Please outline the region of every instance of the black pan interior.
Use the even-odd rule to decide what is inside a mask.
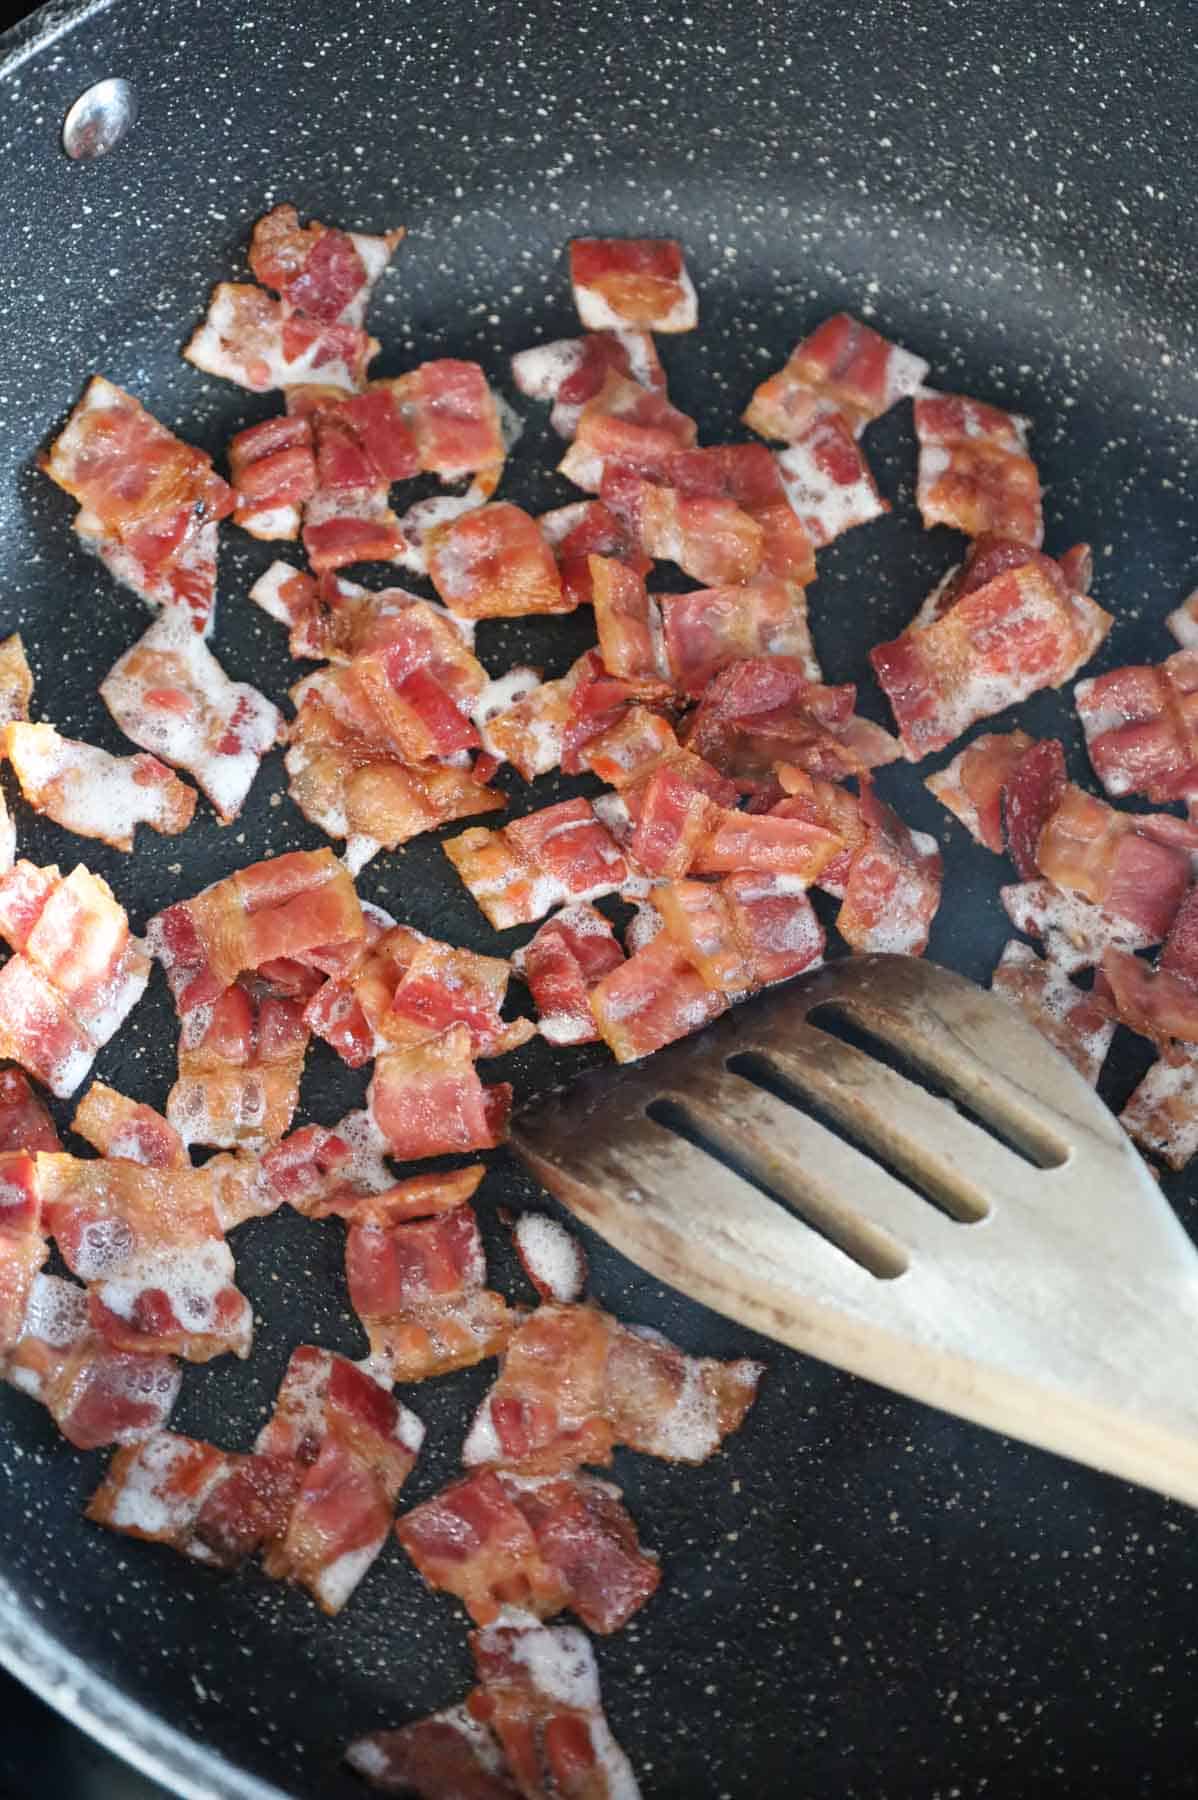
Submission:
[[[701,295],[703,330],[665,347],[672,394],[711,442],[734,436],[748,390],[824,314],[845,306],[931,359],[935,382],[1032,415],[1052,550],[1086,537],[1096,545],[1096,596],[1118,616],[1100,666],[1166,655],[1165,613],[1194,585],[1194,205],[1185,162],[1195,69],[1185,6],[799,6],[564,4],[118,4],[34,20],[0,61],[5,247],[0,266],[0,629],[25,632],[42,716],[116,750],[122,745],[95,692],[99,676],[145,625],[140,606],[75,549],[66,500],[32,469],[32,454],[98,368],[209,450],[276,404],[205,379],[178,359],[211,282],[242,272],[249,221],[274,201],[367,230],[404,222],[411,232],[371,314],[387,374],[436,353],[477,356],[502,385],[510,351],[576,329],[560,252],[576,232],[681,236]],[[746,1431],[698,1472],[621,1456],[615,1472],[667,1572],[661,1596],[598,1655],[610,1716],[651,1797],[1192,1793],[1195,1530],[1186,1510],[917,1407],[771,1345],[685,1302],[589,1240],[597,1296],[699,1352],[763,1354],[771,1369]],[[452,1603],[429,1596],[393,1545],[337,1621],[252,1571],[220,1584],[164,1552],[107,1538],[78,1517],[103,1460],[74,1454],[30,1402],[0,1389],[0,1520],[9,1653],[30,1618],[130,1700],[221,1757],[192,1791],[237,1792],[242,1772],[303,1796],[359,1792],[336,1758],[346,1736],[447,1704],[470,1680],[462,1619]],[[233,1447],[250,1442],[296,1342],[362,1350],[343,1290],[340,1228],[284,1215],[244,1227],[234,1246],[260,1325],[253,1361],[189,1372],[175,1424]],[[861,709],[885,719],[863,651],[898,629],[960,549],[951,533],[917,528],[909,411],[902,408],[870,431],[868,452],[895,511],[824,555],[811,613],[828,679],[861,681]],[[21,816],[21,851],[39,861],[85,859],[110,879],[136,921],[251,858],[319,841],[287,801],[276,755],[232,829],[201,815],[183,841],[146,840],[129,860]],[[985,979],[1008,933],[996,896],[1002,867],[949,823],[910,769],[880,783],[907,818],[943,839],[951,873],[931,953]],[[362,891],[421,928],[481,948],[494,942],[431,839],[370,866]],[[271,551],[228,530],[215,648],[229,670],[280,698],[294,676],[281,633],[243,598]],[[56,148],[62,112],[89,81],[119,72],[136,84],[142,121],[121,151],[94,166],[69,165]],[[171,1078],[175,1025],[159,981],[96,1072],[159,1105]],[[430,1435],[405,1500],[431,1494],[454,1468],[465,1416],[490,1379],[482,1368],[407,1393]],[[519,657],[560,673],[586,640],[586,620],[483,628],[480,651],[496,671]],[[536,509],[568,498],[543,414],[530,407],[504,492]],[[513,1163],[498,1157],[481,1196],[496,1283],[523,1292],[495,1208],[538,1199]],[[305,1117],[336,1119],[360,1085],[317,1051],[304,1084]],[[1090,779],[1069,707],[1049,694],[1022,710],[1028,730],[1065,733],[1075,778]],[[587,1061],[529,1052],[514,1059],[522,1094]],[[1127,1092],[1138,1071],[1133,1047],[1111,1069],[1111,1092]],[[525,811],[559,792],[552,779],[515,797]],[[1193,1182],[1166,1185],[1191,1224]],[[181,1783],[185,1751],[168,1740],[163,1755]]]

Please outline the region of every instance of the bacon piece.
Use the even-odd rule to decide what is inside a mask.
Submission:
[[[255,279],[276,292],[293,308],[322,323],[362,326],[372,289],[406,234],[401,227],[376,236],[328,227],[314,220],[302,228],[294,206],[278,205],[254,224],[248,260]]]
[[[1037,741],[1021,730],[1003,734],[982,733],[938,773],[926,778],[924,784],[963,825],[974,840],[1000,856],[1005,850],[1002,797],[1005,786],[1023,756]]]
[[[215,1181],[206,1169],[148,1167],[124,1159],[82,1160],[63,1154],[39,1153],[37,1169],[49,1226],[68,1269],[88,1285],[91,1322],[117,1349],[159,1351],[200,1363],[230,1351],[244,1358],[250,1351],[253,1318],[249,1304],[233,1284],[234,1264],[215,1210]]]
[[[1198,649],[1198,589],[1195,589],[1179,606],[1166,617],[1166,625],[1178,643],[1186,650]]]
[[[593,596],[589,559],[593,554],[625,563],[636,574],[642,577],[652,573],[652,559],[643,553],[637,540],[624,521],[600,500],[576,502],[540,515],[537,521],[543,536],[553,552],[562,585],[563,595],[575,605],[592,604]]]
[[[855,854],[845,887],[845,896],[836,920],[839,933],[854,950],[922,955],[926,949],[931,923],[939,907],[944,866],[934,838],[906,826],[894,811],[878,798],[868,778],[862,779],[859,812],[869,832],[864,845]]]
[[[352,967],[333,976],[311,997],[305,1011],[305,1021],[311,1030],[326,1040],[350,1067],[360,1067],[386,1045],[385,1032],[394,992],[419,948],[431,941],[408,927],[396,926],[380,931],[364,909],[367,932]]]
[[[422,1423],[383,1387],[344,1358],[308,1345],[293,1351],[270,1419],[256,1442],[257,1454],[294,1461],[301,1468],[301,1486],[284,1533],[268,1545],[263,1566],[270,1577],[294,1580],[307,1588],[325,1612],[334,1615],[345,1604],[385,1543],[391,1527],[396,1498],[417,1457],[424,1436]]]
[[[428,653],[423,659],[437,664],[440,680],[456,667],[462,679],[449,685],[473,693],[486,674],[470,653],[461,627],[437,606],[395,586],[375,591],[330,573],[319,580],[279,560],[251,587],[250,596],[267,614],[288,626],[291,655],[345,665],[364,655],[392,654],[392,660],[419,662],[418,645]],[[403,653],[392,647],[403,644]]]
[[[62,1098],[73,1092],[84,1079],[98,1051],[118,1030],[148,984],[150,963],[140,943],[129,934],[127,917],[105,882],[80,865],[65,880],[56,869],[20,863],[0,880],[0,932],[17,952],[0,971],[0,1054],[18,1062]]]
[[[599,1034],[620,1063],[637,1059],[702,1027],[728,1008],[725,995],[707,986],[695,968],[664,934],[660,934],[595,984],[590,993],[590,1004]]]
[[[215,1001],[242,974],[284,957],[320,968],[362,945],[367,930],[351,877],[329,849],[292,852],[245,867],[186,901],[177,902],[149,922],[146,937],[165,971],[181,1015]]]
[[[417,1045],[437,1036],[456,1023],[464,1024],[470,1035],[472,1056],[496,1057],[518,1047],[536,1033],[529,1020],[503,1020],[500,1016],[512,967],[505,959],[486,956],[428,939],[417,948],[394,991],[388,1015],[381,1025],[383,1037],[399,1046]]]
[[[405,1161],[455,1151],[470,1151],[495,1147],[505,1138],[512,1093],[509,1083],[484,1088],[473,1065],[469,1029],[457,1023],[439,1037],[405,1050],[389,1051],[377,1057],[367,1099],[369,1113],[391,1152]]]
[[[1198,650],[1179,650],[1159,665],[1127,666],[1078,683],[1073,694],[1085,734],[1090,761],[1106,792],[1116,799],[1136,793],[1156,803],[1198,800]]]
[[[367,367],[379,351],[379,342],[356,325],[320,321],[251,284],[219,283],[213,290],[206,315],[183,350],[183,357],[200,370],[255,392],[290,388],[315,382],[351,392],[365,385]]]
[[[77,1108],[71,1122],[71,1130],[82,1137],[104,1157],[123,1159],[162,1169],[191,1167],[184,1141],[167,1119],[147,1105],[132,1100],[100,1081],[93,1083]],[[56,1141],[30,1147],[51,1150],[61,1149],[61,1145]]]
[[[0,1155],[23,1150],[33,1155],[39,1150],[54,1151],[62,1147],[53,1119],[40,1098],[36,1095],[24,1073],[18,1069],[2,1069],[0,1073]]]
[[[624,521],[632,537],[647,558],[674,561],[683,572],[706,585],[744,585],[754,578],[760,569],[764,551],[764,531],[757,521],[727,497],[690,496],[672,487],[644,480],[637,472],[607,466],[600,489],[602,502]]]
[[[812,683],[802,662],[791,657],[746,658],[730,664],[713,677],[683,729],[684,743],[747,791],[754,791],[781,761],[828,779],[856,776],[899,757],[899,746],[888,733],[853,713],[857,690],[851,683],[833,687]]]
[[[183,1019],[178,1058],[178,1076],[167,1097],[167,1119],[185,1144],[263,1149],[286,1133],[296,1107],[309,1033],[303,1018],[304,1001],[278,997],[267,983],[241,977],[210,1004],[189,1011]]]
[[[557,469],[581,488],[598,493],[607,467],[624,466],[651,476],[663,476],[675,451],[693,447],[698,432],[694,421],[671,405],[662,392],[646,390],[637,383],[610,371],[600,391],[584,406],[573,442]]]
[[[52,725],[17,722],[5,728],[5,746],[24,797],[34,809],[75,834],[97,838],[125,852],[132,850],[136,825],[144,823],[165,836],[185,831],[194,813],[197,795],[152,755],[118,758],[97,747],[61,736]]]
[[[662,474],[666,485],[688,499],[727,499],[757,524],[762,534],[760,559],[755,578],[783,581],[803,586],[815,579],[815,548],[789,501],[777,458],[761,444],[728,444],[676,451],[667,461]]]
[[[393,563],[401,560],[407,545],[400,524],[388,505],[386,488],[380,487],[321,487],[304,508],[303,545],[314,572],[322,575],[356,563],[376,562]]]
[[[534,518],[511,503],[499,502],[475,509],[428,533],[426,552],[430,577],[441,599],[453,613],[467,618],[506,617],[571,610],[574,602],[563,594],[557,564]]]
[[[1013,939],[1005,947],[991,979],[991,987],[1019,1008],[1056,1049],[1060,1050],[1091,1085],[1096,1084],[1116,1026],[1099,988],[1090,993],[1079,988],[1059,965],[1038,956],[1031,947]]]
[[[836,783],[811,775],[795,765],[781,763],[776,765],[776,774],[784,797],[765,808],[773,817],[801,819],[830,831],[840,838],[844,848],[819,870],[815,884],[827,893],[843,898],[854,858],[866,841],[869,829],[862,817],[859,797]]]
[[[819,550],[848,530],[888,513],[891,505],[882,498],[861,449],[840,414],[831,411],[815,418],[777,458],[786,496],[810,542]]]
[[[499,1741],[519,1792],[531,1800],[639,1800],[639,1789],[627,1758],[613,1738],[602,1710],[597,1671],[587,1638],[572,1628],[542,1626],[526,1614],[509,1610],[494,1624],[471,1634],[471,1645],[481,1685],[468,1700],[471,1716],[486,1723]]]
[[[0,1153],[0,1356],[16,1345],[23,1327],[35,1279],[47,1257],[48,1249],[44,1232],[42,1201],[35,1154],[21,1148]]]
[[[1047,959],[1067,975],[1099,964],[1107,947],[1134,950],[1147,947],[1159,939],[1128,921],[1111,917],[1100,907],[1076,893],[1063,890],[1045,879],[1000,888],[1000,898],[1013,926],[1042,943]]]
[[[557,767],[561,759],[574,689],[588,669],[591,652],[586,654],[561,678],[541,683],[534,671],[517,668],[491,685],[478,702],[473,714],[486,752],[499,763],[509,760],[527,782]]]
[[[101,376],[93,376],[63,430],[41,461],[41,468],[82,507],[75,527],[88,546],[99,550],[115,574],[152,606],[178,603],[188,610],[196,630],[207,627],[215,593],[215,539],[209,528],[233,510],[235,493],[213,470],[211,457],[183,443],[148,413],[135,398]]]
[[[579,798],[542,809],[495,832],[479,826],[442,842],[442,848],[491,924],[499,930],[536,921],[554,906],[618,891],[628,877],[628,866],[608,831],[599,821],[589,800]]]
[[[659,603],[647,593],[644,581],[634,570],[612,559],[594,556],[587,558],[599,648],[605,669],[616,678],[639,684],[657,685],[668,693],[663,652]]]
[[[231,480],[236,496],[233,522],[261,540],[295,540],[299,532],[302,505],[316,492],[317,478],[311,417],[282,415],[263,421],[236,434],[229,444],[228,457]]]
[[[160,1430],[142,1443],[118,1451],[86,1510],[86,1518],[109,1529],[142,1540],[167,1544],[189,1559],[217,1569],[233,1570],[254,1552],[273,1542],[286,1526],[300,1480],[300,1470],[287,1459],[265,1455],[234,1455],[199,1440]]]
[[[545,1214],[525,1211],[513,1218],[509,1216],[515,1248],[525,1274],[542,1300],[566,1304],[578,1302],[585,1296],[588,1274],[587,1258],[581,1244],[561,1223]]]
[[[486,494],[494,491],[507,453],[496,399],[478,363],[451,359],[440,359],[422,364],[390,383],[403,419],[416,441],[420,469],[451,482],[472,473],[480,475]]]
[[[449,1708],[395,1730],[377,1730],[355,1740],[346,1748],[345,1761],[375,1789],[423,1800],[520,1800],[520,1791],[509,1776],[499,1744],[489,1729],[474,1719],[465,1705]]]
[[[1173,1170],[1184,1169],[1198,1150],[1198,1051],[1187,1051],[1175,1060],[1163,1057],[1153,1063],[1129,1099],[1119,1117],[1126,1130],[1145,1151],[1160,1158]]]
[[[1039,872],[1038,847],[1042,832],[1060,804],[1068,784],[1063,747],[1057,739],[1046,739],[1032,745],[1009,773],[1001,795],[1004,828],[1009,852],[1021,877],[1028,880]]]
[[[265,754],[283,736],[283,721],[278,709],[250,684],[231,681],[204,643],[193,632],[182,608],[168,608],[116,663],[100,685],[100,694],[117,725],[137,746],[192,775],[213,806],[221,823],[229,823],[239,812]]]
[[[665,378],[651,334],[646,331],[602,330],[574,339],[555,340],[520,352],[511,358],[512,379],[518,391],[529,398],[552,402],[550,424],[562,438],[573,438],[584,405],[600,391],[609,370],[651,389],[665,390]]]
[[[901,400],[919,392],[930,368],[926,361],[886,339],[848,314],[834,314],[797,344],[786,364],[757,387],[742,419],[763,437],[794,443],[814,421],[832,412],[840,415],[855,437],[865,426]]]
[[[570,242],[570,277],[575,304],[582,324],[588,331],[629,330],[674,333],[694,329],[698,319],[696,294],[685,264],[680,244],[676,240],[576,238]]]
[[[20,633],[14,633],[0,642],[0,728],[11,723],[27,721],[34,683]]]
[[[4,1378],[16,1388],[44,1404],[64,1437],[78,1450],[91,1450],[109,1445],[137,1443],[166,1425],[182,1385],[180,1365],[170,1356],[136,1353],[115,1349],[90,1325],[86,1290],[58,1276],[39,1274],[34,1279],[19,1338],[3,1365]]]
[[[1198,829],[1166,815],[1125,815],[1071,784],[1040,834],[1037,849],[1038,870],[1052,883],[1093,903],[1110,917],[1129,924],[1150,943],[1164,939],[1189,884],[1193,850],[1198,847]]]
[[[428,1173],[395,1182],[385,1161],[385,1144],[364,1112],[349,1114],[336,1128],[304,1127],[268,1152],[262,1160],[267,1179],[294,1209],[310,1219],[338,1216],[352,1223],[366,1223],[384,1227],[454,1211],[471,1198],[486,1171],[480,1162],[452,1171]],[[369,1167],[363,1151],[365,1139],[378,1140],[369,1150]]]
[[[720,874],[741,870],[787,876],[804,886],[812,882],[843,848],[840,838],[825,828],[797,818],[754,815],[723,808],[717,810],[688,867],[696,874]]]
[[[496,1464],[527,1474],[553,1474],[585,1463],[607,1464],[617,1443],[668,1459],[697,1464],[703,1462],[741,1425],[754,1398],[763,1365],[745,1360],[728,1362],[688,1356],[660,1336],[631,1329],[591,1306],[542,1305],[515,1330],[502,1359],[499,1376],[475,1417],[463,1451],[464,1465]]]
[[[395,1533],[428,1586],[460,1598],[476,1625],[490,1625],[506,1606],[518,1607],[543,1620],[567,1609],[575,1611],[589,1629],[605,1635],[620,1629],[656,1590],[661,1578],[656,1559],[641,1550],[635,1529],[616,1486],[580,1473],[533,1483],[484,1469],[458,1481],[400,1518]]]
[[[1102,954],[1102,972],[1108,983],[1114,1016],[1132,1030],[1155,1041],[1169,1060],[1177,1060],[1183,1053],[1175,1049],[1171,1040],[1198,1042],[1198,888],[1191,886],[1177,909],[1154,970],[1127,950],[1109,944]]]
[[[662,932],[696,970],[708,987],[734,998],[818,964],[825,945],[824,934],[804,892],[785,876],[740,872],[715,883],[692,881],[667,882],[654,889],[653,903],[662,921]]]
[[[734,663],[757,658],[780,657],[797,664],[807,682],[820,682],[821,673],[809,632],[806,598],[802,588],[784,581],[760,580],[750,587],[716,587],[660,597],[668,671],[675,686],[690,695],[701,696],[714,676]]]
[[[990,531],[1038,548],[1044,537],[1038,471],[1027,453],[1028,420],[981,402],[957,396],[928,394],[916,399],[914,413],[920,452],[916,499],[925,527],[944,523],[975,538]]]
[[[596,982],[623,962],[624,954],[607,919],[587,902],[564,907],[541,926],[530,941],[513,958],[514,964],[525,976],[537,1008],[540,1034],[552,1044],[576,1044],[594,1041],[598,1036],[587,996]]]
[[[1028,554],[1027,560],[960,594],[931,624],[912,623],[898,638],[872,648],[869,658],[894,710],[906,756],[912,761],[945,746],[975,721],[998,712],[1045,687],[1061,686],[1098,648],[1110,627],[1111,617],[1086,596],[1071,591],[1061,570],[1050,558]]]
[[[471,1365],[500,1352],[510,1333],[513,1318],[502,1296],[486,1288],[486,1261],[473,1207],[464,1204],[428,1217],[385,1221],[377,1217],[351,1222],[346,1247],[346,1272],[350,1299],[370,1342],[372,1372],[389,1381],[416,1381]]]
[[[700,762],[681,750],[673,728],[665,718],[641,705],[632,704],[617,715],[615,722],[585,743],[580,752],[581,764],[620,791],[642,782],[654,769],[671,760]],[[735,788],[729,783],[721,797],[731,803],[735,798]]]

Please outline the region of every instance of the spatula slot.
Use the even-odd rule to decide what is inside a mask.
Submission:
[[[843,1043],[855,1048],[954,1108],[1026,1162],[1039,1169],[1061,1168],[1069,1159],[1070,1147],[1049,1132],[1039,1121],[993,1094],[980,1094],[976,1084],[963,1077],[955,1080],[952,1065],[955,1048],[950,1039],[941,1053],[925,1053],[925,1047],[908,1039],[888,1038],[860,1023],[850,1002],[825,1002],[809,1011],[809,1023]]]
[[[768,1168],[737,1140],[734,1132],[724,1132],[711,1118],[699,1116],[679,1100],[660,1097],[646,1105],[646,1115],[745,1180],[769,1198],[797,1214],[804,1224],[869,1274],[881,1280],[893,1280],[907,1271],[907,1257],[893,1240],[847,1206],[835,1201],[813,1184],[796,1179],[793,1169]]]

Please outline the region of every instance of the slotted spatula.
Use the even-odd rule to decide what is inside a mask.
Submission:
[[[732,1012],[699,1035],[635,1065],[599,1072],[527,1110],[512,1129],[513,1146],[548,1190],[638,1265],[712,1308],[803,1351],[966,1418],[1198,1505],[1198,1253],[1116,1120],[1072,1066],[1006,1001],[945,970],[905,956],[869,956],[840,961]],[[918,1073],[913,1080],[890,1065],[897,1059]]]

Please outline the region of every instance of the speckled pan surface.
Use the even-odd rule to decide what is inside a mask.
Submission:
[[[1198,580],[1194,497],[1196,230],[1186,157],[1196,72],[1186,8],[1048,4],[722,6],[321,4],[118,3],[47,11],[1,45],[0,629],[26,632],[42,715],[117,749],[95,682],[145,624],[139,606],[74,549],[65,500],[32,471],[31,455],[95,368],[137,392],[161,418],[211,449],[274,405],[204,379],[177,358],[210,283],[242,268],[248,222],[273,200],[365,229],[405,222],[411,234],[371,313],[386,373],[445,350],[478,357],[500,379],[508,352],[573,325],[560,247],[577,230],[680,235],[702,298],[703,331],[665,347],[672,391],[711,442],[732,435],[748,389],[816,319],[840,305],[866,315],[932,361],[935,380],[1032,414],[1053,549],[1087,536],[1097,545],[1097,596],[1118,614],[1107,662],[1165,655],[1164,613]],[[653,1800],[825,1795],[891,1800],[982,1794],[1192,1794],[1198,1521],[1180,1508],[908,1404],[772,1346],[678,1300],[593,1243],[594,1287],[605,1304],[707,1353],[762,1352],[771,1370],[746,1431],[698,1472],[623,1457],[615,1471],[667,1574],[660,1597],[598,1655],[609,1713]],[[0,1649],[47,1692],[188,1793],[358,1794],[336,1755],[348,1734],[415,1716],[457,1697],[470,1674],[461,1619],[389,1548],[339,1620],[252,1572],[220,1584],[170,1555],[105,1537],[78,1518],[103,1459],[75,1455],[29,1402],[0,1390]],[[238,1275],[261,1320],[254,1360],[189,1373],[176,1423],[233,1446],[250,1440],[296,1341],[360,1350],[343,1291],[340,1230],[281,1215],[239,1232]],[[870,452],[895,511],[822,557],[812,620],[829,679],[864,678],[864,647],[900,627],[957,549],[947,532],[920,535],[913,511],[911,422],[903,409],[871,431]],[[22,846],[39,860],[85,857],[111,879],[136,920],[254,856],[316,841],[286,800],[277,756],[230,831],[210,822],[124,859],[22,819]],[[978,978],[988,974],[1005,937],[995,860],[966,844],[908,769],[882,783],[910,820],[945,839],[951,877],[932,952]],[[362,890],[424,929],[481,946],[487,935],[432,840],[370,866]],[[230,670],[280,696],[291,676],[280,631],[251,612],[243,593],[270,550],[226,531],[216,649]],[[60,118],[83,86],[111,73],[136,83],[142,120],[122,151],[92,166],[69,165],[56,148]],[[158,984],[97,1071],[160,1103],[173,1065],[174,1022]],[[454,1466],[466,1411],[488,1382],[485,1368],[407,1394],[431,1429],[406,1499],[432,1493]],[[518,655],[562,669],[586,631],[581,621],[483,628],[481,651],[496,670]],[[499,1158],[480,1195],[497,1284],[522,1292],[494,1207],[535,1199],[528,1180]],[[539,413],[522,440],[507,492],[539,505],[561,495]],[[305,1116],[336,1118],[356,1086],[331,1058],[311,1057]],[[1064,705],[1045,695],[1024,710],[1029,729],[1066,730],[1076,776],[1086,765]],[[527,1051],[514,1077],[527,1094],[561,1065]],[[863,708],[883,718],[879,695],[863,680]]]

